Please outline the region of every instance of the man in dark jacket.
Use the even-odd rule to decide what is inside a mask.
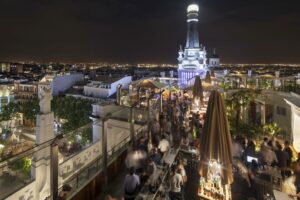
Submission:
[[[288,164],[288,167],[290,167],[292,160],[293,154],[292,150],[290,146],[290,142],[289,141],[285,141],[284,147],[285,145],[284,151],[287,152],[289,158],[288,162],[287,166]]]
[[[278,161],[278,166],[281,170],[282,177],[284,178],[285,176],[285,172],[287,169],[289,160],[289,156],[287,152],[282,150],[283,149],[281,144],[279,143],[276,144],[277,150],[275,150],[275,153],[277,157]]]

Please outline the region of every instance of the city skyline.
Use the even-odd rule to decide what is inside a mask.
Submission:
[[[87,2],[79,1],[74,2],[68,1],[46,1],[37,3],[33,1],[2,1],[0,8],[0,23],[3,28],[0,38],[2,46],[0,53],[0,60],[20,60],[75,62],[92,62],[96,61],[128,63],[177,63],[176,57],[180,44],[184,45],[186,34],[185,8],[188,2],[177,2],[165,0],[158,3],[142,1],[91,1]],[[199,31],[200,41],[206,46],[209,56],[215,47],[223,63],[300,63],[300,45],[297,36],[300,30],[298,25],[300,17],[292,1],[276,3],[265,0],[261,1],[241,2],[234,0],[224,2],[216,0],[212,1],[198,1],[200,8],[199,19]]]

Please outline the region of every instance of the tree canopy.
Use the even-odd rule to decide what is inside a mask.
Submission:
[[[54,97],[52,101],[52,109],[54,112],[55,116],[61,119],[65,119],[66,121],[67,122],[63,124],[63,131],[66,132],[71,131],[84,125],[88,123],[89,121],[89,116],[91,115],[92,109],[92,105],[91,107],[92,101],[90,100],[83,99],[79,99],[72,97]]]
[[[84,99],[80,99],[71,97],[58,96],[60,97],[54,97],[52,101],[52,109],[56,118],[63,119],[66,121],[63,125],[63,131],[68,132],[78,128],[88,123],[89,121],[89,117],[92,111],[92,105],[93,101]],[[12,102],[2,107],[2,110],[0,114],[0,121],[9,121],[14,117],[18,115],[18,113],[22,113],[25,120],[31,120],[35,122],[39,109],[39,104],[38,99],[35,99],[22,103],[23,104]]]

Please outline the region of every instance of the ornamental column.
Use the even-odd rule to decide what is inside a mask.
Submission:
[[[110,113],[101,119],[102,129],[102,146],[103,164],[103,179],[104,189],[107,185],[108,181],[108,175],[107,171],[108,161],[107,148],[108,150],[107,143],[107,131],[108,121],[111,115]]]
[[[51,195],[51,168],[56,167],[56,168],[59,166],[51,166],[51,143],[55,136],[53,130],[54,119],[54,115],[51,109],[51,103],[52,97],[50,85],[39,85],[38,92],[39,104],[40,108],[40,112],[37,116],[36,139],[36,145],[40,145],[48,142],[50,144],[34,153],[32,161],[32,167],[31,169],[33,178],[35,179],[35,199],[45,199]]]

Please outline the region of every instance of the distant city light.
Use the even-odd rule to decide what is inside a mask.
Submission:
[[[187,11],[188,12],[198,12],[199,10],[199,6],[196,4],[192,4],[188,6]]]

